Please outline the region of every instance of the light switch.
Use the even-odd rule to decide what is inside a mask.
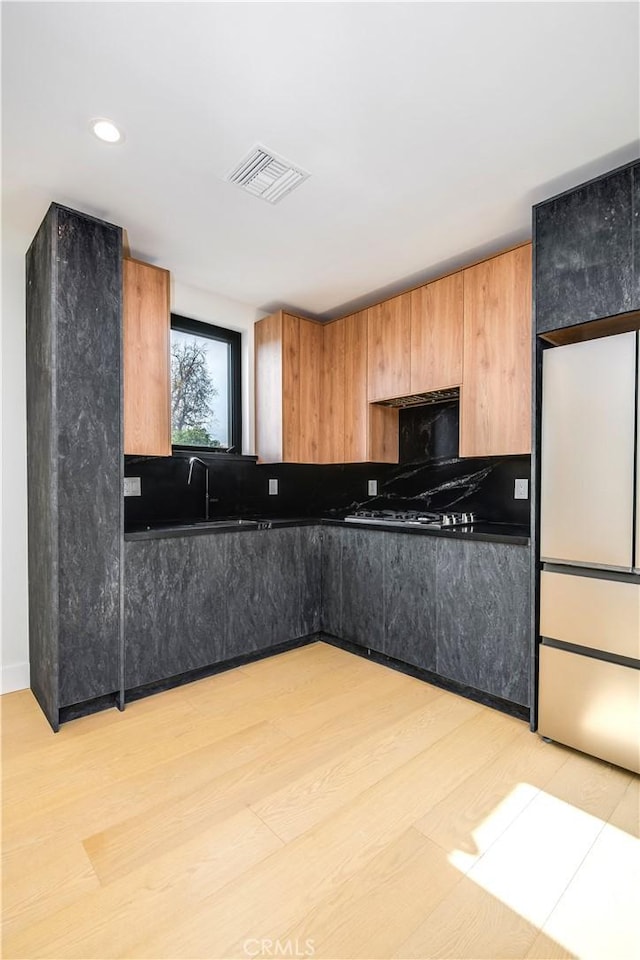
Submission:
[[[529,483],[528,479],[524,479],[515,479],[514,488],[514,499],[526,500],[529,496]]]
[[[268,495],[278,495],[278,478],[270,478],[268,481]]]
[[[378,481],[374,479],[367,481],[367,492],[368,496],[377,496],[378,492]]]
[[[124,497],[133,496],[141,496],[141,477],[124,477]]]

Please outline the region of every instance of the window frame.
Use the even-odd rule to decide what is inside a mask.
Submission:
[[[242,406],[241,333],[205,322],[186,317],[171,312],[170,321],[170,330],[195,335],[229,344],[228,379],[228,414],[229,418],[228,431],[230,442],[229,447],[217,447],[181,444],[172,444],[172,452],[193,451],[215,455],[242,455]]]

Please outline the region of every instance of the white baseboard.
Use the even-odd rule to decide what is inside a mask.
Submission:
[[[10,693],[15,691],[29,688],[30,682],[30,675],[29,662],[24,662],[9,664],[3,664],[0,673],[0,694]]]

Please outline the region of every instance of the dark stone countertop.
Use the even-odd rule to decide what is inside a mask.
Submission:
[[[301,518],[261,518],[255,523],[226,527],[213,526],[214,520],[208,525],[206,521],[188,521],[168,522],[132,527],[125,532],[125,541],[134,541],[223,534],[231,532],[249,533],[259,530],[301,526],[324,525],[365,529],[380,532],[391,532],[422,536],[435,536],[453,539],[485,541],[521,545],[528,545],[530,541],[529,527],[522,525],[492,522],[480,522],[464,527],[443,529],[409,526],[405,524],[390,525],[355,523],[336,518],[324,518],[305,517]]]
[[[324,519],[320,522],[328,525],[382,531],[389,531],[398,532],[410,535],[443,537],[450,539],[476,540],[526,545],[530,544],[530,532],[528,526],[505,523],[491,522],[477,522],[467,526],[441,529],[424,526],[416,526],[400,523],[396,525],[368,524],[364,522],[355,522],[333,519]]]
[[[217,526],[216,518],[209,521],[202,520],[190,521],[185,520],[177,521],[166,521],[145,525],[137,525],[128,527],[125,531],[124,537],[125,541],[130,541],[224,534],[234,532],[248,533],[268,529],[316,525],[322,522],[317,518],[246,518],[246,523],[240,523],[236,526]]]

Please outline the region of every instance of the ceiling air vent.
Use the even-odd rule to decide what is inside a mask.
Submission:
[[[236,166],[224,179],[238,186],[253,195],[274,204],[309,177],[309,174],[282,158],[260,146],[256,146],[241,163]]]

